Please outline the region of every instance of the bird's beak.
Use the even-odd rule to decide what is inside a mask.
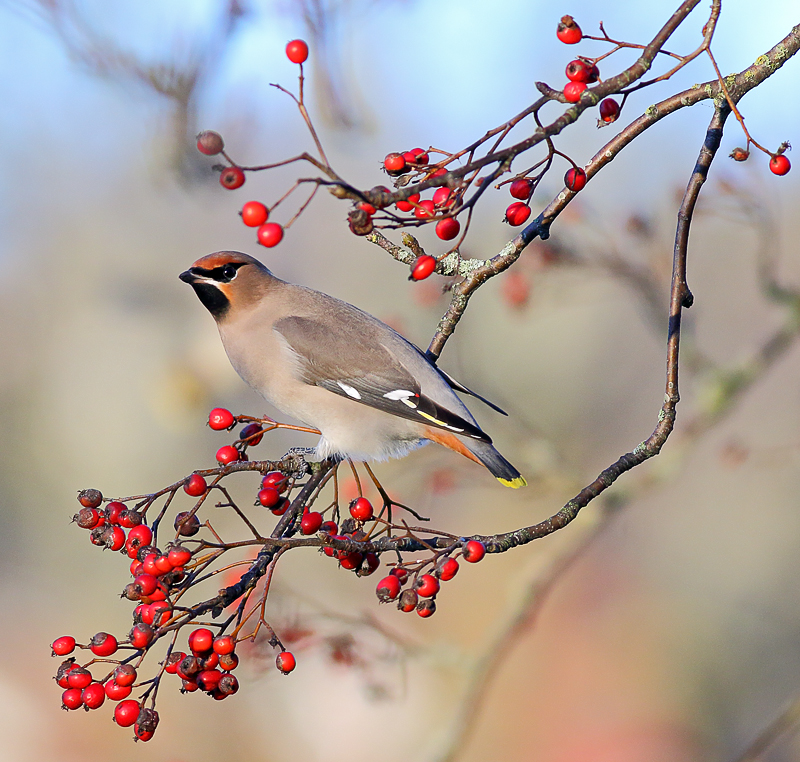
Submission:
[[[179,275],[180,280],[189,284],[193,284],[202,279],[190,269],[185,271]]]

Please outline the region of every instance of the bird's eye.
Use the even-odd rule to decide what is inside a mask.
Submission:
[[[237,273],[237,269],[233,264],[228,264],[223,266],[222,270],[222,274],[226,281],[234,279]]]

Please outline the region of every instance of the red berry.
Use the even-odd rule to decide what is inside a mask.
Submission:
[[[74,637],[68,636],[63,636],[56,639],[52,644],[52,649],[53,655],[62,656],[67,655],[73,651],[76,645],[76,641]]]
[[[58,686],[64,689],[69,688],[68,677],[71,671],[78,668],[78,665],[71,660],[65,660],[59,667],[55,679]]]
[[[419,203],[414,210],[414,215],[419,219],[428,219],[434,216],[435,209],[435,205],[433,201],[428,199],[420,202]]]
[[[462,553],[464,560],[470,563],[476,563],[483,559],[486,553],[486,549],[482,542],[474,540],[469,540],[464,545],[462,549]]]
[[[452,240],[460,233],[460,222],[454,218],[446,218],[441,220],[436,224],[435,231],[438,237],[443,240]]]
[[[287,57],[292,63],[301,64],[307,60],[309,52],[308,45],[303,40],[297,39],[288,43],[285,49]]]
[[[106,516],[108,524],[119,525],[120,514],[127,509],[124,503],[117,501],[110,501],[106,509]]]
[[[195,655],[212,650],[214,637],[212,632],[206,628],[198,628],[189,635],[188,642],[190,648]]]
[[[438,592],[440,588],[440,583],[432,574],[425,574],[419,577],[415,585],[418,595],[425,598],[430,598]]]
[[[154,631],[151,625],[141,622],[133,627],[129,634],[130,643],[135,649],[142,650],[148,646],[152,640],[154,635]]]
[[[93,683],[83,689],[81,697],[83,705],[90,709],[95,709],[100,707],[104,702],[106,695],[102,684],[98,683]]]
[[[258,243],[268,248],[272,248],[280,243],[284,234],[284,230],[282,226],[277,223],[271,222],[267,222],[259,227],[257,233]]]
[[[106,657],[110,656],[116,652],[118,646],[117,639],[111,634],[103,632],[99,632],[91,639],[90,648],[93,654],[100,657]]]
[[[263,429],[260,424],[253,422],[244,427],[240,433],[240,438],[247,446],[256,446],[263,440]]]
[[[219,180],[221,185],[225,188],[233,190],[242,186],[245,181],[245,174],[238,166],[230,166],[222,170]]]
[[[415,162],[419,165],[427,165],[429,161],[429,155],[424,149],[420,148],[414,148],[409,152],[414,158]]]
[[[128,509],[122,512],[119,517],[120,526],[127,529],[130,529],[141,524],[143,520],[141,515],[137,511]]]
[[[154,552],[149,552],[144,558],[142,562],[143,570],[143,574],[154,577],[155,578],[159,576],[161,572],[156,564],[158,558],[158,554]],[[157,585],[157,580],[155,580],[153,588],[150,591],[154,590]],[[149,592],[144,594],[149,595]]]
[[[114,712],[114,718],[117,724],[122,727],[129,727],[135,724],[138,718],[140,711],[140,706],[138,702],[134,700],[126,700],[117,705]]]
[[[580,27],[571,16],[565,14],[562,18],[557,27],[557,36],[559,40],[566,44],[576,44],[582,39],[582,33]]]
[[[284,674],[288,674],[293,671],[296,665],[296,660],[292,653],[288,651],[285,651],[277,655],[276,662],[277,668]]]
[[[143,524],[131,529],[128,535],[128,544],[135,547],[138,551],[138,548],[149,545],[152,540],[152,530],[147,526]]]
[[[446,187],[440,187],[435,192],[433,196],[434,204],[438,207],[451,206],[455,199],[452,190]]]
[[[224,142],[221,135],[213,131],[207,130],[198,134],[196,139],[197,143],[197,147],[200,152],[206,155],[216,155],[223,151],[224,147]]]
[[[570,82],[563,88],[563,93],[566,101],[570,103],[577,103],[580,99],[582,93],[587,87],[586,83],[582,82]]]
[[[168,555],[169,560],[173,567],[182,566],[191,559],[191,551],[184,547],[180,546],[175,546],[170,549]]]
[[[224,654],[219,656],[219,665],[222,670],[227,671],[231,671],[236,668],[239,662],[239,658],[234,652],[229,654]]]
[[[212,645],[214,652],[220,655],[232,653],[235,650],[236,642],[235,638],[229,635],[226,635],[215,638]]]
[[[395,206],[399,211],[404,212],[409,212],[415,207],[412,205],[419,203],[420,199],[420,193],[415,193],[408,197],[408,199],[404,201],[398,201]]]
[[[70,688],[77,688],[82,690],[84,688],[92,682],[92,677],[90,672],[84,668],[80,667],[77,667],[70,671],[67,677],[67,683]]]
[[[70,710],[74,710],[79,708],[83,705],[82,696],[82,689],[76,688],[70,688],[62,693],[62,706]]]
[[[380,561],[378,555],[372,552],[368,552],[365,556],[365,565],[363,565],[359,571],[359,576],[368,576],[375,572],[380,567]]]
[[[273,487],[280,493],[285,492],[288,487],[289,481],[287,477],[280,471],[274,471],[266,474],[263,478],[261,484],[262,488]]]
[[[89,489],[83,490],[78,494],[78,500],[84,508],[98,508],[102,502],[103,497],[101,492],[95,489]]]
[[[233,415],[229,410],[221,408],[215,408],[210,413],[208,423],[209,427],[216,431],[228,429],[234,424],[235,420]]]
[[[323,522],[323,517],[321,513],[314,511],[303,514],[301,521],[301,533],[304,535],[309,535],[314,534],[319,531]]]
[[[158,587],[158,581],[155,575],[145,573],[136,577],[133,584],[137,587],[141,597],[146,597],[155,592]]]
[[[270,509],[276,506],[280,502],[281,498],[280,493],[273,487],[265,487],[259,491],[257,498],[260,504],[265,507]]]
[[[374,514],[373,507],[369,500],[363,497],[359,497],[351,502],[349,509],[351,516],[358,521],[364,522],[370,520]]]
[[[325,521],[320,527],[320,531],[326,533],[330,535],[336,535],[338,531],[338,527],[336,523],[332,521]]]
[[[106,545],[110,550],[115,551],[121,550],[125,546],[126,540],[126,536],[124,531],[120,526],[111,527],[111,533],[110,540],[106,541]]]
[[[781,154],[773,156],[770,160],[769,165],[770,170],[775,174],[781,176],[785,175],[791,170],[791,164],[788,158],[785,155]]]
[[[455,577],[459,569],[459,565],[456,559],[450,558],[445,558],[441,562],[437,564],[437,568],[439,579],[443,581],[449,581]]]
[[[269,509],[274,514],[272,515],[280,516],[284,514],[290,505],[290,501],[285,497],[281,497],[278,503],[273,507]]]
[[[416,610],[419,616],[423,618],[427,618],[433,615],[436,610],[436,603],[432,600],[421,600],[417,605]]]
[[[401,582],[401,583],[405,582],[408,577],[408,571],[401,567],[395,567],[391,569],[390,574],[397,577]]]
[[[165,668],[165,672],[169,674],[176,674],[180,663],[186,656],[186,654],[182,652],[172,652],[166,660]]]
[[[366,212],[370,216],[376,214],[376,207],[371,204],[367,202],[360,202],[357,204],[357,208],[362,210]]]
[[[533,189],[533,184],[531,180],[524,178],[519,178],[511,183],[509,187],[509,191],[512,196],[523,201],[527,201],[530,197]]]
[[[198,474],[193,474],[184,482],[184,490],[187,495],[194,497],[199,497],[205,494],[207,490],[207,484],[205,478]]]
[[[240,453],[236,448],[230,445],[225,445],[218,450],[215,457],[218,462],[222,465],[227,465],[240,459]]]
[[[400,594],[401,584],[400,580],[395,576],[390,574],[379,582],[376,589],[376,593],[380,602],[387,602],[396,599],[399,594]]]
[[[395,175],[403,173],[403,171],[407,169],[406,165],[406,161],[403,155],[399,153],[394,152],[386,155],[384,159],[384,167],[389,174]]]
[[[577,192],[583,189],[587,182],[587,175],[583,169],[572,167],[566,173],[564,179],[565,186],[572,191]]]
[[[150,606],[150,612],[153,624],[157,627],[163,625],[172,616],[172,607],[167,601],[154,601]]]
[[[408,613],[416,609],[419,599],[417,593],[412,589],[407,589],[402,593],[398,602],[398,609],[406,613]]]
[[[200,672],[196,677],[196,681],[200,689],[207,692],[213,691],[218,685],[222,676],[222,672],[216,669],[208,669]]]
[[[267,221],[269,214],[267,207],[263,203],[256,201],[249,201],[244,204],[240,214],[245,225],[249,227],[258,227]]]
[[[618,118],[620,111],[620,105],[612,98],[605,98],[599,105],[600,119],[606,123],[612,123]]]
[[[196,682],[192,680],[188,680],[184,679],[182,683],[181,691],[185,693],[197,691],[198,690],[198,686]]]
[[[520,201],[510,204],[506,210],[505,221],[514,226],[522,225],[529,217],[531,213],[531,207]]]
[[[599,72],[598,67],[594,64],[582,59],[577,59],[570,62],[566,68],[566,75],[569,80],[573,82],[578,82],[591,83],[596,82],[599,78]]]
[[[429,255],[420,255],[412,265],[410,279],[417,281],[427,278],[434,272],[438,261],[433,257]]]
[[[135,683],[137,676],[137,671],[131,664],[121,664],[114,670],[113,677],[114,681],[120,686],[124,687],[131,686]]]
[[[169,560],[168,555],[164,554],[155,557],[154,565],[158,573],[156,576],[160,576],[168,573],[173,570],[174,566]]]
[[[345,555],[339,559],[341,567],[347,570],[356,570],[361,564],[363,560],[363,554],[357,551],[352,551],[354,552]]]
[[[106,682],[104,689],[106,696],[113,701],[119,701],[127,698],[131,693],[133,689],[129,686],[121,686],[114,681],[113,678]]]

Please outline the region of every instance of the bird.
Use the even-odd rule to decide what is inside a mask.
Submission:
[[[482,465],[505,486],[515,488],[526,486],[524,476],[500,454],[455,392],[474,396],[505,416],[503,410],[448,376],[428,355],[380,320],[352,305],[321,292],[281,280],[256,258],[237,251],[220,251],[200,258],[178,278],[192,286],[198,298],[215,319],[225,352],[239,376],[278,410],[320,431],[321,437],[314,451],[317,458],[337,457],[360,461],[384,460],[403,456],[420,446],[434,441]]]

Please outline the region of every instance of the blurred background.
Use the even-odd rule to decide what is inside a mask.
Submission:
[[[373,578],[359,580],[312,551],[287,554],[278,569],[269,618],[298,654],[298,668],[289,679],[276,674],[272,649],[254,649],[238,672],[243,690],[222,704],[167,684],[158,697],[162,726],[146,746],[112,724],[108,705],[93,713],[62,712],[48,645],[61,634],[127,633],[131,606],[117,597],[129,578],[126,560],[98,549],[71,522],[77,490],[93,486],[114,497],[153,491],[214,462],[214,451],[229,440],[204,426],[210,407],[273,414],[231,370],[210,317],[177,275],[202,254],[236,248],[259,257],[280,276],[333,294],[370,311],[425,347],[447,303],[439,278],[408,284],[406,268],[346,229],[347,206],[322,192],[274,250],[261,249],[236,213],[251,198],[273,203],[306,167],[250,175],[241,191],[226,192],[192,140],[199,129],[220,130],[234,159],[243,164],[274,162],[313,147],[296,109],[270,82],[294,89],[297,72],[282,51],[290,38],[309,40],[309,107],[334,168],[361,188],[386,182],[379,168],[384,154],[417,146],[457,150],[533,102],[537,79],[560,88],[571,57],[605,52],[598,42],[567,49],[553,34],[560,15],[571,13],[590,34],[601,20],[612,37],[646,43],[678,5],[510,0],[372,0],[235,1],[3,0],[0,4],[0,124],[6,167],[0,178],[0,590],[4,625],[0,630],[0,760],[351,760],[355,754],[386,760],[678,761],[735,759],[800,693],[800,468],[800,359],[797,298],[780,289],[800,289],[798,171],[775,178],[761,154],[737,165],[725,155],[745,140],[731,119],[692,230],[688,274],[696,305],[687,313],[678,427],[660,457],[624,477],[564,532],[462,571],[439,597],[437,615],[428,621],[376,605]],[[525,491],[502,490],[480,468],[433,446],[376,469],[391,494],[455,534],[504,532],[543,519],[653,430],[663,395],[665,317],[676,209],[712,112],[706,102],[657,124],[598,176],[555,224],[550,242],[533,244],[512,271],[481,289],[442,358],[442,367],[510,411],[509,419],[470,405],[501,450],[529,479]],[[726,4],[713,46],[723,72],[739,71],[781,39],[798,20],[792,0]],[[800,136],[799,61],[793,60],[740,104],[754,137],[768,148]],[[490,257],[514,234],[501,221],[510,196],[505,188],[485,194],[463,254]],[[672,80],[631,97],[618,124],[625,125],[656,100],[714,75],[702,57]],[[555,143],[581,165],[614,133],[588,114]],[[702,6],[670,42],[670,50],[690,52],[700,40]],[[252,454],[274,459],[308,435],[268,437]],[[789,731],[762,758],[800,760],[800,738]],[[563,163],[544,181],[534,214],[561,188]],[[213,525],[230,536],[240,530],[221,509]],[[252,500],[257,477],[241,477],[241,499]],[[434,255],[446,250],[426,229],[419,238]],[[601,71],[619,70],[635,57],[623,51]]]

